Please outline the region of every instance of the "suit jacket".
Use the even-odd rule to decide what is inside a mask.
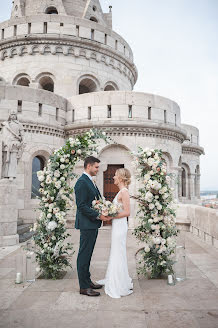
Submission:
[[[101,195],[98,189],[94,185],[87,175],[83,174],[78,180],[74,188],[75,192],[77,209],[76,216],[75,228],[77,229],[84,230],[88,230],[97,229],[101,227],[102,221],[96,219],[99,214],[98,212],[93,209],[92,208],[92,201],[101,197]]]

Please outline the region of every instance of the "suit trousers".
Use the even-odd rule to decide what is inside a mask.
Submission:
[[[91,276],[90,271],[90,264],[93,252],[98,234],[98,229],[94,229],[96,230],[80,230],[80,245],[77,260],[77,269],[79,281],[79,284],[81,289],[85,289],[90,288],[91,279],[90,276]]]

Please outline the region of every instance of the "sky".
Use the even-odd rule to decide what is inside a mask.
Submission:
[[[127,41],[133,50],[134,61],[138,69],[139,75],[134,91],[157,94],[171,99],[177,102],[181,109],[182,123],[196,126],[200,131],[200,145],[205,149],[205,155],[201,155],[201,190],[218,190],[218,70],[218,0],[137,0],[133,1],[127,0],[100,0],[104,12],[108,12],[109,5],[113,5],[113,29]],[[0,9],[0,21],[10,18],[11,0],[1,0]]]

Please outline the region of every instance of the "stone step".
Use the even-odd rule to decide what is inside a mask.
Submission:
[[[22,225],[18,225],[17,229],[17,233],[20,235],[25,234],[23,233],[29,232],[31,227],[32,227],[32,224],[20,224]]]
[[[19,242],[22,243],[32,238],[32,237],[34,233],[35,232],[25,232],[24,234],[20,235],[19,236]]]
[[[18,225],[17,230],[17,232],[19,236],[19,242],[22,243],[28,240],[33,236],[33,232],[30,232],[30,228],[32,227],[32,224],[25,224],[21,223],[23,224]]]
[[[17,226],[19,226],[23,224],[23,219],[18,219],[17,224]]]

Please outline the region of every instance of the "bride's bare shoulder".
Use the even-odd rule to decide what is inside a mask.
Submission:
[[[120,195],[126,196],[124,195],[129,195],[129,190],[127,188],[123,188],[120,193],[122,194]]]

